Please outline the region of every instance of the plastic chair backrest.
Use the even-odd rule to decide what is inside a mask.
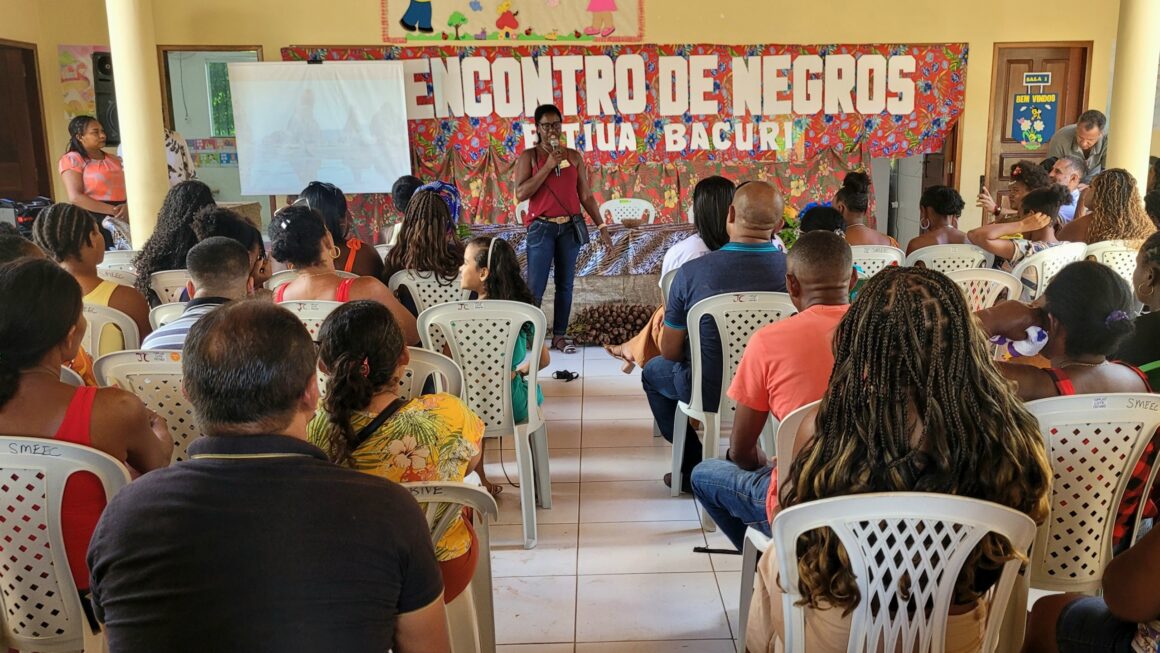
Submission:
[[[408,347],[410,360],[400,381],[399,394],[401,398],[409,400],[421,395],[427,379],[434,376],[436,392],[444,392],[458,397],[462,397],[463,385],[463,373],[460,367],[451,359],[442,354],[415,347]]]
[[[798,431],[806,416],[809,412],[820,405],[820,399],[795,409],[790,413],[779,423],[776,436],[776,448],[778,481],[779,487],[789,479],[790,469],[793,459],[793,448]]]
[[[296,300],[287,300],[278,305],[294,313],[306,328],[312,340],[318,342],[319,334],[322,324],[329,315],[343,303],[332,301]],[[328,376],[322,372],[321,366],[316,366],[316,377],[320,395],[325,393]]]
[[[124,350],[137,349],[140,345],[140,335],[135,322],[126,314],[118,310],[106,306],[84,303],[83,312],[87,322],[83,343],[85,350],[94,356],[99,355],[100,349],[100,336],[104,326],[109,323],[115,326],[121,331]]]
[[[458,301],[465,301],[469,299],[471,292],[460,287],[460,277],[448,278],[442,278],[431,272],[425,272],[414,270],[402,270],[392,275],[388,282],[388,286],[393,293],[397,293],[400,288],[406,288],[417,310],[421,312],[433,306],[444,303]]]
[[[1011,274],[1018,279],[1022,279],[1023,275],[1027,270],[1032,269],[1036,271],[1037,285],[1029,297],[1033,300],[1042,296],[1051,279],[1064,267],[1069,264],[1083,259],[1087,248],[1085,244],[1081,242],[1073,243],[1069,242],[1057,245],[1031,255],[1023,260],[1012,270]]]
[[[389,244],[379,244],[375,246],[375,250],[379,255],[381,259],[385,261],[386,257],[393,245]]]
[[[726,393],[750,338],[757,329],[798,313],[788,294],[779,292],[726,293],[704,299],[693,305],[688,314],[687,324],[690,343],[692,391],[689,407],[694,411],[703,412],[702,381],[702,349],[700,327],[703,318],[710,318],[715,324],[719,333],[722,350],[721,390],[718,414],[735,411],[735,402]]]
[[[854,265],[860,267],[865,274],[864,278],[869,278],[889,265],[901,266],[905,259],[905,254],[901,249],[889,246],[872,246],[863,245],[859,246],[851,246]]]
[[[182,292],[186,290],[186,285],[190,280],[190,276],[187,270],[168,270],[155,272],[151,275],[149,280],[151,289],[155,292],[162,303],[171,303],[181,301]]]
[[[139,250],[105,250],[102,263],[98,265],[98,268],[108,268],[133,271],[133,267],[132,262],[140,252]]]
[[[181,317],[187,304],[183,302],[174,302],[159,305],[151,309],[149,315],[149,320],[151,325],[154,330],[171,322]]]
[[[529,372],[526,378],[528,385],[528,432],[539,430],[543,420],[537,402],[539,360],[546,333],[546,317],[539,308],[520,302],[497,300],[450,302],[429,308],[418,315],[418,329],[425,349],[433,350],[432,327],[436,327],[446,337],[451,356],[464,372],[464,396],[469,407],[482,419],[488,434],[511,434],[515,425],[512,407],[512,372],[517,361],[513,361],[514,350],[524,324],[531,323],[533,330],[532,342],[527,346]]]
[[[111,267],[98,267],[97,272],[97,276],[103,280],[107,280],[122,286],[135,287],[138,279],[137,275],[130,270]]]
[[[62,366],[61,371],[60,380],[62,382],[75,387],[80,387],[85,385],[83,378],[75,371],[70,368]]]
[[[994,255],[974,245],[968,244],[948,244],[923,247],[906,256],[905,266],[914,266],[921,261],[926,268],[935,270],[945,274],[957,270],[983,268],[989,268],[993,264]]]
[[[94,374],[100,386],[115,386],[134,394],[150,409],[166,420],[174,445],[171,462],[186,460],[187,447],[202,435],[194,420],[193,407],[181,390],[182,372],[182,353],[178,351],[162,351],[134,350],[113,353],[99,358],[94,362]]]
[[[2,604],[2,640],[6,646],[25,651],[80,651],[83,647],[83,634],[88,625],[71,572],[65,548],[61,524],[61,504],[66,482],[73,473],[90,472],[100,480],[108,501],[129,482],[129,473],[118,460],[94,448],[45,438],[0,436],[0,498],[5,508],[0,517],[0,600]]]
[[[861,597],[852,614],[848,651],[944,651],[947,615],[953,601],[955,584],[966,561],[982,538],[993,532],[1007,539],[1016,551],[1026,551],[1035,536],[1035,523],[1027,515],[1001,505],[959,496],[927,493],[867,493],[812,501],[780,511],[771,525],[773,547],[776,552],[783,588],[784,650],[793,653],[805,652],[805,606],[795,605],[800,599],[797,546],[799,535],[815,529],[828,528],[838,537],[848,557],[848,568],[857,581]],[[1003,565],[1000,579],[990,591],[984,652],[994,650],[1010,595],[1021,563],[1014,557]]]
[[[656,215],[655,206],[647,200],[636,198],[620,198],[607,201],[600,205],[599,210],[600,215],[604,216],[606,212],[610,214],[613,223],[620,224],[626,219],[640,219],[644,225],[654,222]]]
[[[1124,241],[1114,240],[1100,242],[1088,245],[1085,251],[1085,258],[1090,258],[1115,270],[1132,287],[1132,279],[1135,269],[1138,249],[1130,246]]]
[[[1116,515],[1133,470],[1160,424],[1160,396],[1151,394],[1118,393],[1114,394],[1057,397],[1029,402],[1025,406],[1038,420],[1054,475],[1051,515],[1036,541],[1029,572],[1032,587],[1052,591],[1094,593],[1100,589],[1103,570],[1110,559]],[[1137,524],[1142,514],[1145,501],[1141,501],[1137,514]]]
[[[300,271],[296,269],[287,269],[275,273],[264,284],[265,288],[272,291],[278,287],[294,280],[299,276]],[[358,278],[358,275],[339,270],[335,271],[339,278]]]
[[[665,304],[668,304],[669,291],[679,268],[675,268],[670,270],[662,276],[660,283],[662,295]]]
[[[948,277],[956,283],[964,293],[971,311],[973,312],[992,307],[996,304],[1006,291],[1005,299],[1019,300],[1022,290],[1022,285],[1019,279],[1004,271],[989,269],[964,269],[945,273]]]

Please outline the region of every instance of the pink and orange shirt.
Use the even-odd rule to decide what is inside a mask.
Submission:
[[[76,152],[68,152],[59,160],[58,171],[62,174],[67,171],[74,171],[82,174],[84,194],[92,199],[105,202],[126,202],[125,182],[121,159],[114,155],[106,153],[104,159],[86,159]]]

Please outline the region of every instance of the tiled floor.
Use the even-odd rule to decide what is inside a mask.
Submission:
[[[539,544],[531,551],[523,550],[518,491],[510,486],[500,495],[500,523],[491,529],[499,653],[733,653],[736,630],[740,556],[695,554],[693,546],[731,547],[722,535],[702,531],[690,494],[673,499],[661,480],[671,461],[671,447],[662,439],[653,437],[651,416],[641,387],[639,369],[629,376],[601,348],[586,348],[571,356],[552,352],[552,362],[541,376],[549,429],[553,510],[538,510]],[[490,441],[485,458],[490,479],[517,478],[510,440]],[[570,383],[551,379],[551,372],[561,369],[580,372],[581,377]]]

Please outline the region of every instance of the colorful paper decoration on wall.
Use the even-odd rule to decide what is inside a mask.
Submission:
[[[1013,119],[1011,137],[1022,144],[1027,150],[1036,150],[1047,144],[1056,131],[1057,120],[1058,98],[1056,93],[1024,93],[1015,95],[1012,115]]]
[[[382,0],[382,33],[384,42],[501,44],[505,42],[529,41],[575,43],[639,41],[643,39],[644,15],[642,0]]]
[[[105,46],[77,45],[58,45],[58,58],[60,69],[61,91],[63,95],[66,119],[70,120],[76,116],[96,114],[96,100],[92,69],[92,53],[97,52],[109,52],[109,48]]]

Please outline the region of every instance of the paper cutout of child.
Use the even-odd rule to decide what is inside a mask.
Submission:
[[[401,26],[406,30],[410,32],[418,31],[422,33],[433,33],[431,0],[410,0],[407,10],[399,21]]]
[[[584,33],[591,36],[596,36],[609,37],[615,30],[613,23],[613,13],[618,9],[614,0],[590,0],[586,10],[593,14],[593,21],[592,25],[584,29]]]

